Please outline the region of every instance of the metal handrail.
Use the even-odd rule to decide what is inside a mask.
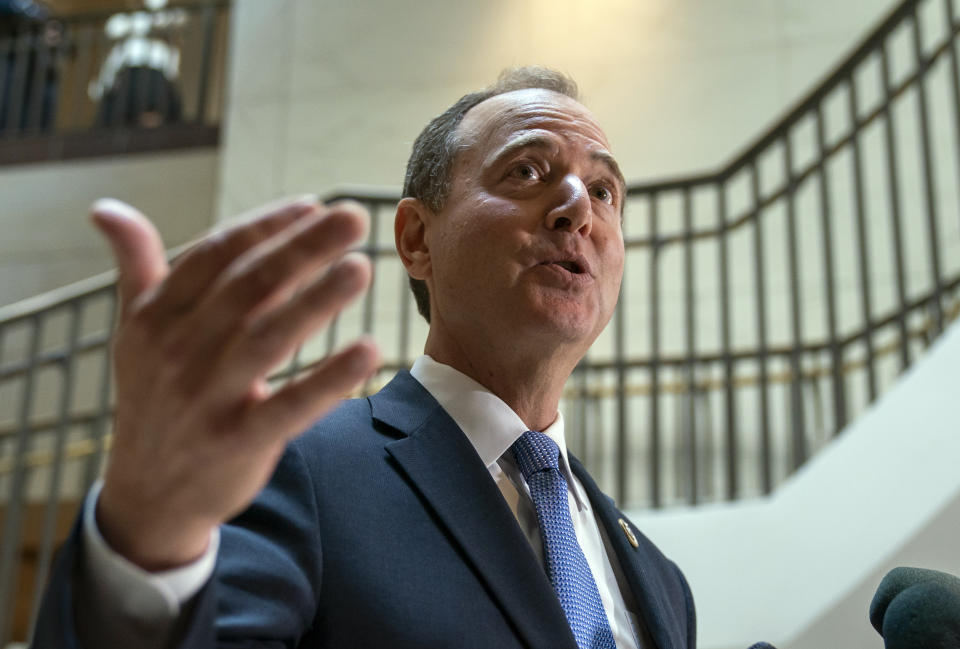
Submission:
[[[726,384],[723,380],[698,380],[692,387],[684,381],[669,381],[660,384],[659,389],[662,394],[683,394],[725,389]],[[803,371],[799,377],[794,376],[789,370],[768,374],[768,383],[788,384],[796,380],[810,381],[829,377],[831,370],[826,364]],[[582,390],[568,386],[564,390],[563,397],[568,399],[579,398],[599,399],[617,397],[615,389],[602,387],[589,388]],[[77,459],[95,454],[99,450],[89,439],[67,444],[65,453],[68,459]],[[49,451],[34,451],[27,454],[24,463],[31,468],[49,467],[55,464],[56,454]],[[74,414],[67,421],[68,426],[90,425],[102,414],[95,411]],[[63,423],[56,417],[31,421],[31,429],[36,432],[52,431]],[[650,384],[629,384],[626,389],[627,396],[650,396],[652,392]],[[734,382],[735,387],[754,387],[760,384],[758,375],[738,376]],[[925,326],[912,330],[909,335],[914,339],[927,341],[934,323],[928,322]],[[899,352],[899,342],[895,341],[875,350],[875,357],[885,357]],[[845,362],[841,372],[848,374],[865,367],[867,359]],[[0,458],[0,475],[12,473],[15,467],[14,458]],[[384,384],[366,385],[364,390],[348,396],[354,397],[372,394],[378,391]],[[16,434],[16,427],[0,425],[0,439]],[[949,317],[951,321],[960,317],[960,301],[950,309]],[[108,450],[112,442],[112,433],[104,437],[104,445]],[[663,364],[681,364],[684,360],[676,359]],[[301,367],[301,371],[307,371],[318,362]],[[402,368],[388,368],[394,372]]]
[[[70,356],[65,349],[43,353],[32,366],[25,362],[0,367],[0,381],[21,377],[31,369],[61,364]],[[107,332],[90,337],[86,342],[79,343],[73,351],[74,355],[102,350],[109,343],[110,337]],[[932,339],[935,325],[929,318],[922,324],[909,330],[909,339],[926,342]],[[48,431],[62,424],[61,418],[53,417],[31,419],[29,426],[34,433]],[[104,413],[92,410],[74,414],[64,420],[71,426],[89,424]],[[660,384],[660,392],[678,394],[691,391],[684,381],[674,381]],[[900,352],[901,342],[893,341],[875,350],[875,357],[879,358]],[[720,390],[726,383],[716,380],[702,380],[695,383],[695,391]],[[681,356],[663,356],[658,359],[659,364],[665,366],[682,366],[690,361]],[[628,384],[627,393],[633,396],[651,394],[650,384]],[[796,378],[791,372],[785,371],[768,376],[769,383],[788,383]],[[807,343],[801,348],[804,353],[829,351],[829,342]],[[759,384],[759,376],[754,375],[740,375],[733,383],[740,387]],[[823,378],[828,371],[824,365],[801,373],[803,379]],[[17,431],[17,424],[0,422],[0,439],[13,436]],[[788,356],[795,351],[793,347],[772,347],[766,351],[771,356]],[[698,355],[694,361],[699,364],[708,364],[723,361],[721,355]],[[947,308],[947,320],[952,321],[960,317],[960,299]],[[643,359],[629,359],[622,364],[632,369],[649,367],[650,361]],[[859,360],[843,364],[844,375],[863,368],[866,360]],[[621,365],[616,361],[590,363],[592,370],[615,369]],[[757,358],[756,352],[746,350],[730,354],[738,361]],[[13,458],[0,458],[0,474],[9,473],[13,470]],[[287,367],[271,377],[271,381],[290,379],[294,368]],[[857,332],[844,339],[841,344],[846,347],[864,336],[865,332]],[[319,359],[295,368],[296,373],[307,372],[323,360]],[[587,390],[591,396],[614,396],[609,390],[599,388]],[[892,314],[876,322],[873,326],[885,326],[893,323],[898,316]],[[930,300],[931,296],[927,295],[911,302],[911,308],[916,309]],[[395,372],[404,367],[393,363],[387,363],[381,367],[384,372]],[[949,290],[960,290],[960,276],[946,285]],[[580,391],[567,387],[563,394],[568,398],[578,395]],[[379,386],[366,386],[366,394],[372,394]],[[76,299],[78,295],[67,292],[71,299]],[[37,313],[31,309],[23,317]],[[112,282],[103,288],[113,289]],[[84,290],[79,296],[91,294]],[[112,407],[107,414],[113,415]]]

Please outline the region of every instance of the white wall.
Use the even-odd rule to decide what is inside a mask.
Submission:
[[[191,151],[16,166],[0,167],[0,286],[0,305],[8,304],[83,279],[112,267],[107,246],[89,223],[88,208],[97,197],[112,196],[133,203],[155,219],[161,233],[169,245],[185,242],[212,224],[213,205],[217,188],[218,153],[214,148]]]
[[[399,186],[411,144],[421,127],[461,95],[489,84],[505,66],[538,63],[566,71],[579,81],[586,103],[599,115],[629,181],[711,169],[741,149],[830,69],[895,2],[891,0],[832,1],[828,0],[644,0],[493,0],[481,3],[434,0],[340,2],[335,0],[240,0],[234,4],[230,82],[220,204],[220,215],[232,214],[282,194],[326,190],[346,183]]]

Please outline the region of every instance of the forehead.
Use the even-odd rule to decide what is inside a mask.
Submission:
[[[609,150],[609,145],[605,134],[592,113],[574,99],[549,90],[539,89],[524,89],[497,95],[482,102],[468,111],[458,128],[461,143],[468,149],[485,149],[500,145],[512,138],[521,136],[524,132],[538,130],[553,132],[563,137],[581,140],[593,149]]]

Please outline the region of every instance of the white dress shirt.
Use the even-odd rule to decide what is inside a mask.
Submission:
[[[449,366],[438,363],[428,356],[420,356],[410,371],[459,426],[487,468],[538,557],[543,560],[543,550],[536,513],[526,483],[507,450],[527,429],[517,414],[504,402],[477,382]],[[219,530],[214,530],[206,553],[190,565],[159,573],[150,573],[132,564],[110,548],[98,530],[95,519],[95,508],[101,485],[98,481],[88,496],[84,508],[84,560],[89,575],[95,575],[95,593],[102,604],[135,619],[148,620],[155,625],[165,619],[175,620],[183,604],[203,587],[212,574],[219,545]],[[618,649],[640,649],[643,633],[635,613],[637,609],[612,548],[594,515],[584,489],[569,468],[562,415],[558,413],[555,422],[544,431],[561,449],[560,470],[568,485],[569,504],[576,535],[595,580]],[[117,624],[125,616],[114,617]]]

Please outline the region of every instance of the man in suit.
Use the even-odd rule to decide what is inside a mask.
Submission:
[[[122,315],[115,337],[117,384],[116,440],[104,479],[88,498],[84,517],[58,561],[37,628],[36,647],[558,647],[694,649],[696,633],[692,597],[681,572],[627,521],[565,448],[558,402],[568,376],[610,318],[618,295],[625,256],[620,222],[626,186],[601,128],[577,99],[572,81],[547,69],[525,68],[506,72],[493,87],[466,96],[429,124],[415,143],[395,221],[396,243],[422,313],[431,323],[424,355],[371,398],[349,401],[298,434],[377,367],[375,346],[358,340],[295,382],[271,392],[264,382],[270,369],[368,286],[369,262],[345,250],[364,235],[365,215],[355,205],[321,206],[310,200],[290,201],[205,241],[167,268],[160,239],[142,214],[112,201],[95,205],[94,220],[111,242],[119,262]]]

